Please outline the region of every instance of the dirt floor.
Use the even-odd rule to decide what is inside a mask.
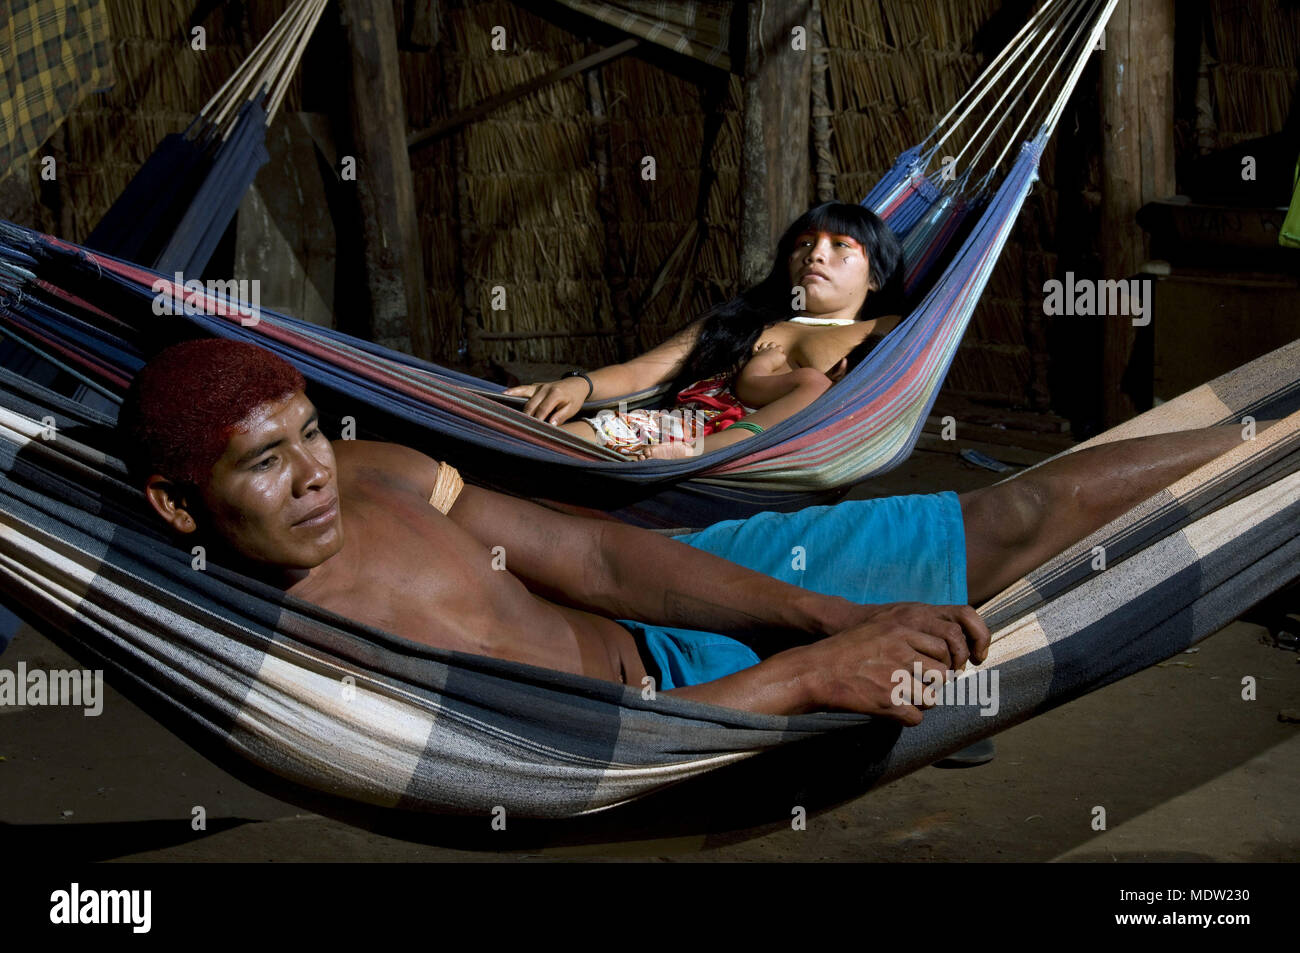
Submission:
[[[698,837],[519,855],[533,861],[565,857],[734,861],[873,861],[1068,860],[1296,861],[1300,852],[1300,724],[1280,720],[1280,712],[1300,709],[1300,656],[1271,646],[1265,628],[1238,621],[1201,643],[1197,648],[997,736],[997,758],[987,765],[955,771],[929,767],[811,819],[805,831],[779,829],[704,850]],[[0,707],[0,844],[10,857],[35,852],[71,860],[336,861],[503,860],[517,856],[434,848],[382,837],[302,810],[250,788],[208,762],[108,686],[104,717],[85,718],[78,708]],[[946,454],[918,452],[907,465],[858,495],[974,488],[998,478]],[[40,633],[24,626],[0,661],[6,669],[77,667]],[[1241,700],[1241,679],[1248,674],[1258,679],[1258,701]],[[191,811],[198,804],[207,811],[207,831],[191,830]],[[1106,831],[1092,829],[1096,806],[1106,808]]]

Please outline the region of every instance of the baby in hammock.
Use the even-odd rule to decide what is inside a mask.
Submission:
[[[596,417],[564,424],[564,429],[612,449],[631,459],[669,459],[691,456],[717,449],[764,430],[760,424],[744,419],[761,408],[781,402],[779,421],[808,406],[846,372],[847,360],[842,361],[827,374],[814,367],[793,367],[782,346],[774,342],[758,343],[751,358],[733,378],[727,372],[695,383],[679,392],[672,409],[601,410]]]

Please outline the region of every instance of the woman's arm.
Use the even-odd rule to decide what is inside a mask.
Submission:
[[[700,318],[648,352],[626,362],[597,369],[588,373],[592,383],[591,396],[587,398],[587,382],[580,377],[522,385],[507,389],[505,395],[529,397],[523,409],[525,413],[557,425],[566,421],[575,415],[586,400],[606,400],[658,386],[674,378],[697,343],[702,323]]]
[[[794,391],[804,380],[790,364],[781,345],[770,343],[759,347],[737,376],[734,385],[734,394],[744,405],[757,408],[765,406]]]
[[[795,386],[784,395],[744,418],[745,422],[757,424],[765,429],[789,417],[808,406],[825,392],[832,384],[831,379],[815,368],[803,367],[773,379],[792,380]],[[717,450],[756,435],[751,431],[733,426],[704,437],[691,445],[683,440],[652,445],[644,456],[653,459],[676,459]]]
[[[831,386],[831,379],[815,368],[806,367],[798,369],[780,377],[794,382],[794,387],[785,394],[744,418],[746,422],[756,424],[766,429],[786,419],[810,405]],[[754,436],[751,431],[730,427],[724,430],[705,437],[701,443],[703,452],[709,452]]]

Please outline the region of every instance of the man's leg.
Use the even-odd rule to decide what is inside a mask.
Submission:
[[[1072,453],[1005,483],[960,495],[966,537],[968,594],[971,603],[978,605],[1044,562],[1191,471],[1240,444],[1243,430],[1237,425],[1224,426],[1125,440]]]

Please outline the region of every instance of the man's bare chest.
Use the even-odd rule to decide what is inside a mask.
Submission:
[[[491,655],[504,620],[525,613],[536,600],[516,578],[493,566],[493,552],[433,508],[409,495],[356,492],[345,494],[341,510],[345,542],[339,563],[295,595],[348,617],[416,641],[460,651]]]

